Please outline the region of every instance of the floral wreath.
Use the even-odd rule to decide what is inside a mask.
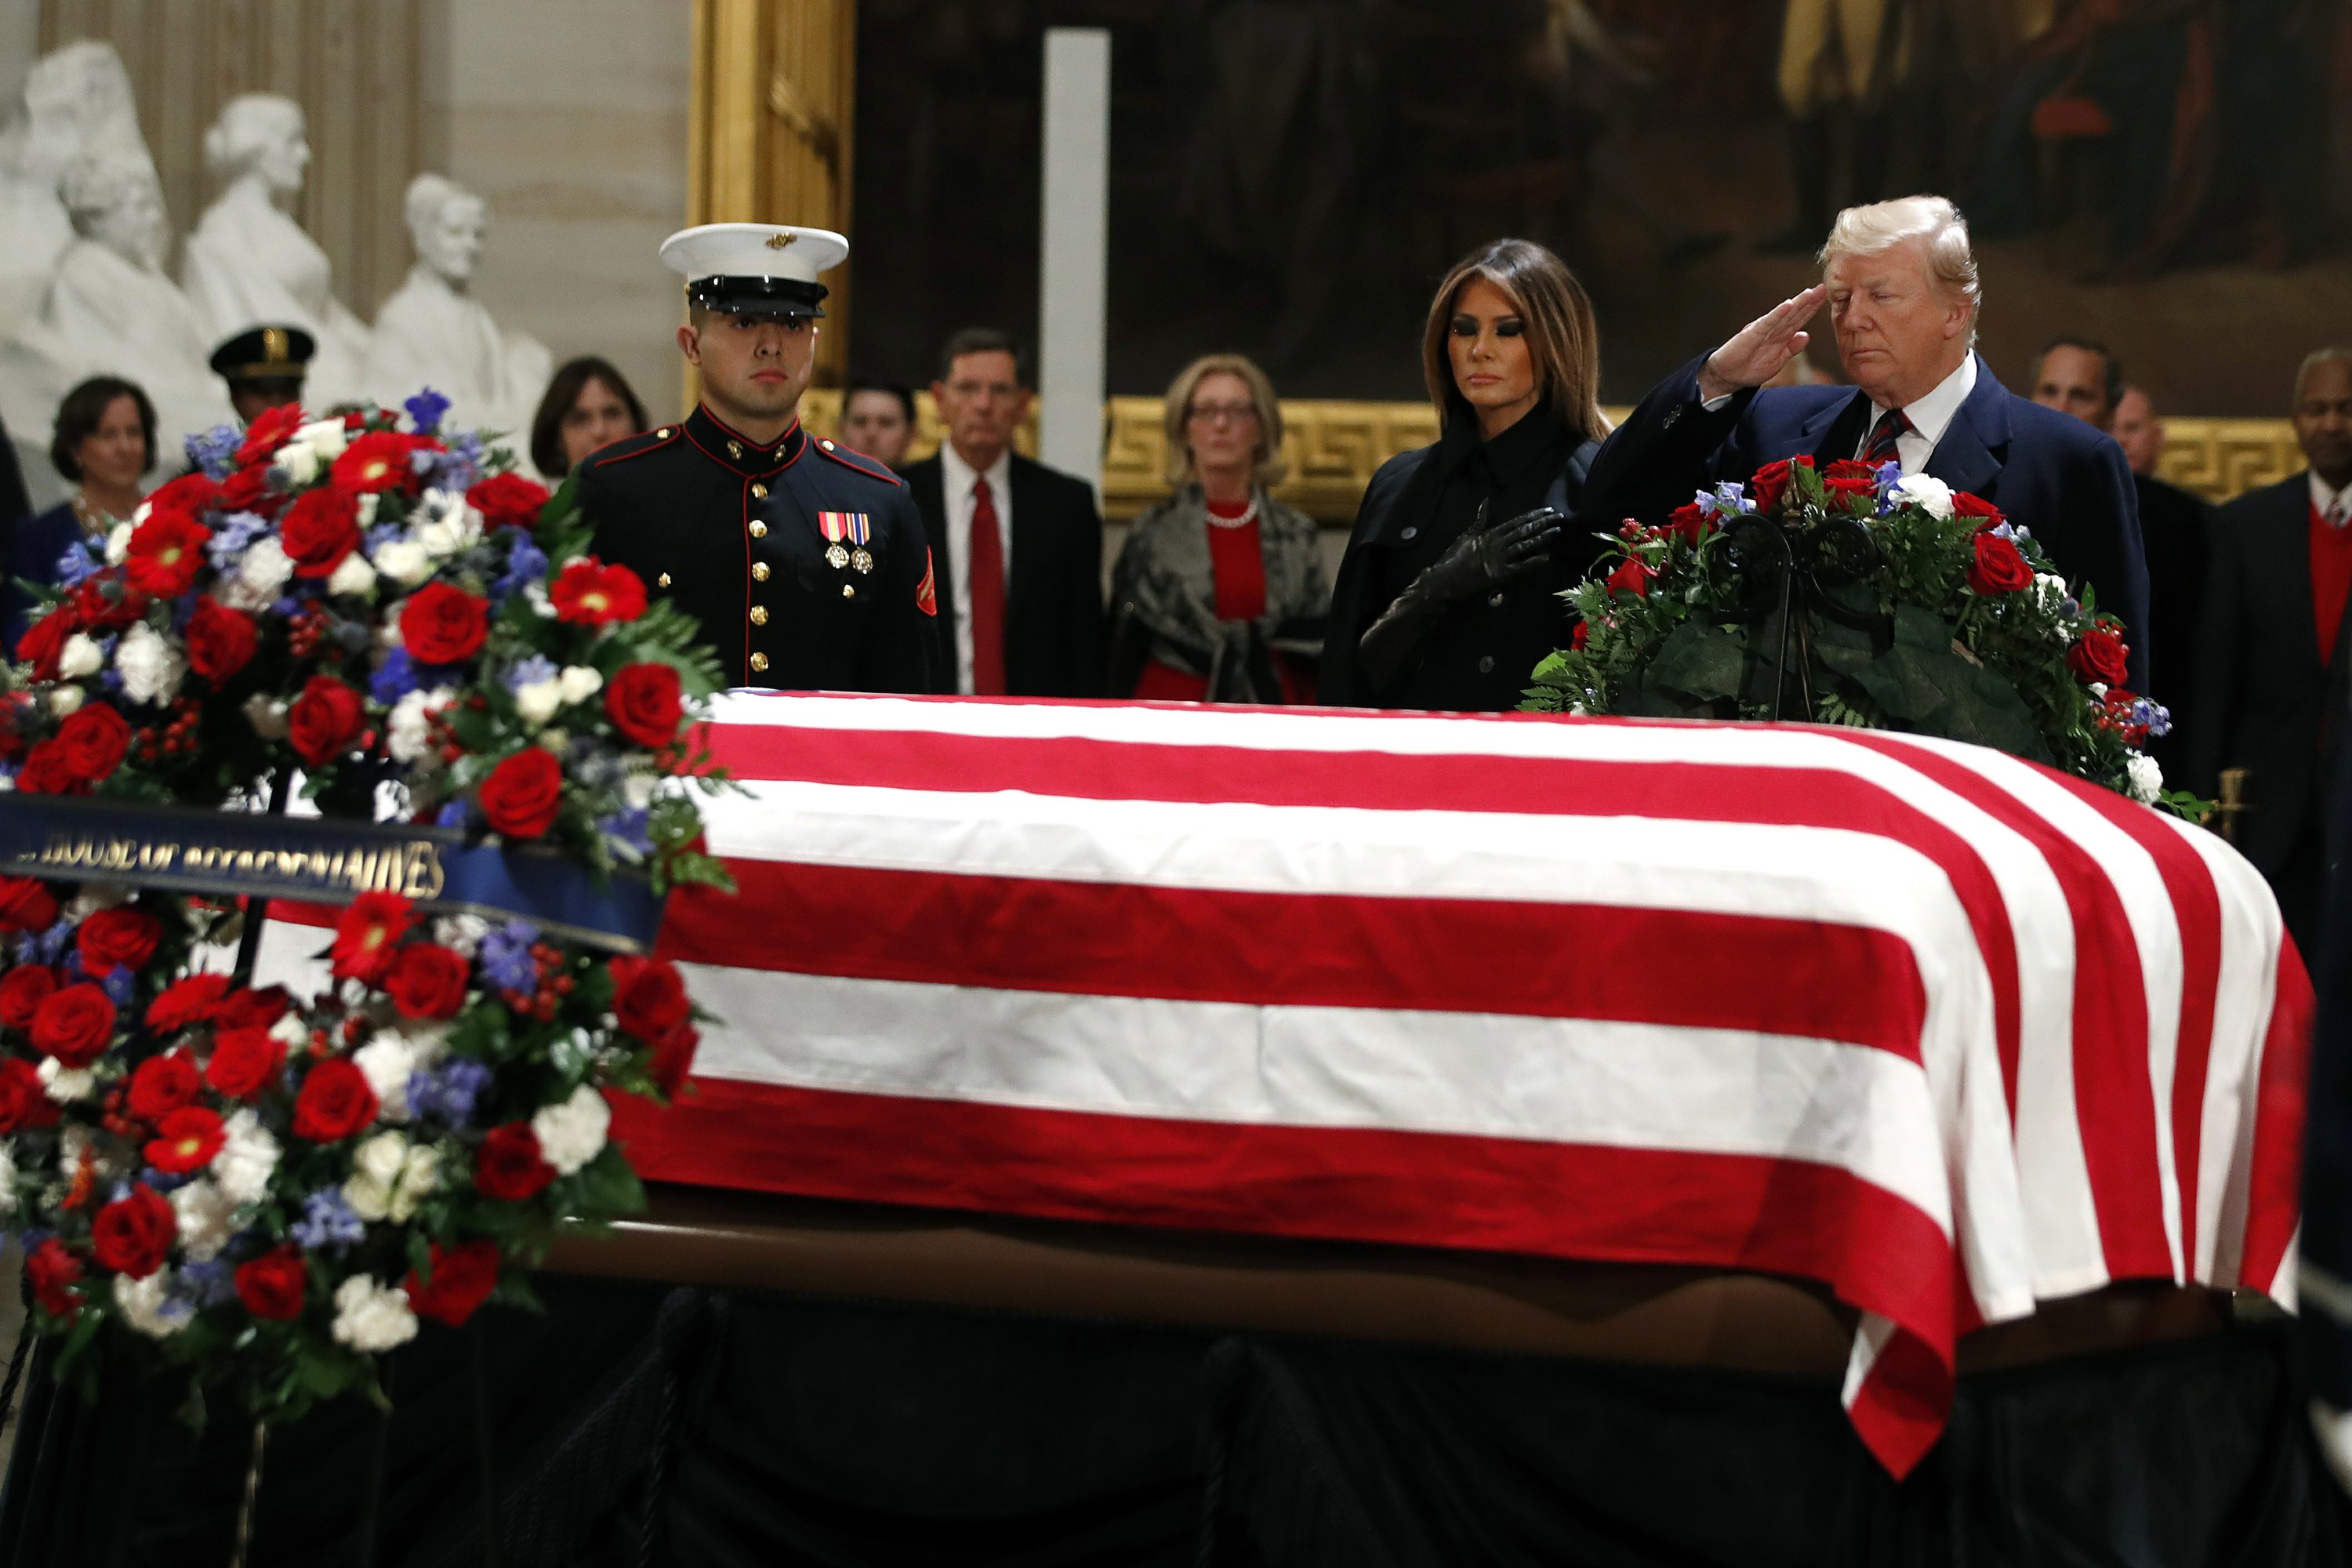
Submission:
[[[382,1398],[375,1357],[417,1335],[420,1318],[458,1326],[488,1300],[531,1304],[528,1273],[560,1225],[605,1220],[642,1205],[636,1175],[608,1133],[610,1096],[674,1093],[693,1058],[698,1013],[674,965],[513,908],[446,907],[381,887],[352,898],[334,922],[331,986],[313,997],[248,983],[260,909],[142,881],[138,867],[79,882],[25,874],[0,882],[0,1209],[25,1239],[32,1333],[62,1339],[58,1373],[92,1388],[101,1332],[189,1373],[194,1419],[208,1389],[227,1390],[257,1423],[286,1419],[347,1390]],[[105,539],[69,548],[54,597],[0,677],[0,815],[42,812],[250,813],[299,772],[320,832],[376,833],[383,816],[508,862],[530,851],[599,887],[635,878],[651,893],[727,878],[698,847],[699,813],[680,779],[711,780],[693,725],[720,679],[688,618],[593,555],[568,489],[553,499],[475,435],[441,432],[446,401],[427,392],[404,405],[310,421],[290,406],[190,439],[194,470],[168,483]]]
[[[2167,710],[2126,689],[2128,649],[2121,622],[2097,612],[2091,586],[2073,595],[2037,541],[1988,502],[1895,464],[1836,461],[1821,470],[1802,456],[1700,492],[1659,527],[1629,520],[1606,540],[1612,569],[1566,592],[1579,617],[1570,646],[1537,668],[1526,705],[1530,710],[1754,720],[1787,717],[1937,735],[1994,746],[2192,817],[2201,816],[2207,803],[2164,788],[2160,767],[2139,748],[2171,727]]]

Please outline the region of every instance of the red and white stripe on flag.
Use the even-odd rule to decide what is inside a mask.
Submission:
[[[667,1111],[624,1117],[631,1154],[649,1177],[816,1195],[1060,1217],[1781,1272],[1822,1282],[1864,1313],[1844,1397],[1858,1431],[1891,1471],[1906,1473],[1942,1430],[1959,1333],[2127,1277],[2286,1290],[2310,992],[2261,877],[2216,837],[2047,770],[1963,744],[1832,729],[989,700],[737,694],[721,700],[709,741],[746,792],[706,802],[709,839],[740,891],[673,899],[662,944],[724,1025],[707,1031],[692,1093]]]

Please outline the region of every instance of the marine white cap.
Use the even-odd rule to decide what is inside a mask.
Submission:
[[[821,303],[829,291],[817,279],[846,259],[850,247],[845,236],[827,230],[770,224],[721,223],[698,226],[675,233],[662,244],[659,254],[665,264],[686,276],[688,300],[705,309],[740,313],[767,313],[801,317],[822,317]]]

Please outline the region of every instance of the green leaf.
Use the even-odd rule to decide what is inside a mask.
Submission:
[[[1747,650],[1743,636],[1697,620],[1685,620],[1669,635],[1647,669],[1647,683],[1699,702],[1734,698],[1739,692]]]

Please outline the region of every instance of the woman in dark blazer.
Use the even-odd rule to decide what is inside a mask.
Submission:
[[[1330,705],[1464,710],[1516,709],[1537,663],[1568,639],[1561,590],[1583,575],[1597,557],[1605,509],[1586,494],[1582,478],[1607,427],[1598,408],[1598,331],[1589,298],[1566,266],[1545,247],[1519,239],[1501,239],[1465,258],[1439,285],[1423,333],[1423,374],[1442,423],[1437,444],[1392,458],[1372,478],[1338,574],[1321,669],[1319,700]]]
[[[79,487],[68,500],[46,511],[22,517],[5,533],[5,560],[0,560],[0,644],[11,656],[39,603],[23,584],[56,584],[59,563],[68,545],[86,537],[104,538],[117,524],[128,521],[141,500],[141,479],[154,468],[155,416],[150,398],[135,383],[100,375],[80,383],[63,398],[55,423],[49,458],[60,475]]]

